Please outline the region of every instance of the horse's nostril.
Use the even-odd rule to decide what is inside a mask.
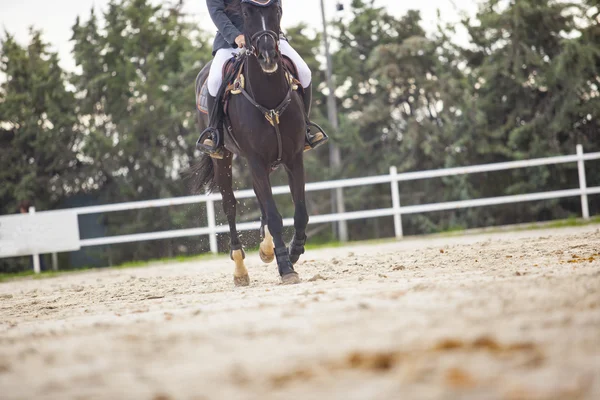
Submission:
[[[275,51],[267,51],[263,52],[260,52],[258,56],[259,61],[267,63],[276,62],[277,62],[278,58],[278,53]]]

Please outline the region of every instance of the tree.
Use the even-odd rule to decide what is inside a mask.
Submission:
[[[194,76],[210,57],[210,49],[202,33],[184,21],[180,3],[170,6],[154,6],[149,0],[112,0],[104,16],[105,25],[102,30],[93,11],[86,22],[77,21],[73,29],[74,55],[81,72],[74,80],[78,91],[80,118],[86,122],[86,138],[82,150],[93,163],[96,171],[94,181],[101,189],[105,202],[130,201],[177,196],[188,194],[178,174],[193,156],[196,131],[194,121]],[[123,234],[172,227],[172,217],[166,208],[123,215],[109,215],[106,220],[111,232]],[[144,258],[173,254],[173,241],[159,243],[149,243],[120,247],[114,259]],[[194,226],[198,216],[188,219],[187,224]]]
[[[598,148],[597,123],[598,101],[593,94],[597,87],[599,54],[597,22],[588,16],[590,9],[584,5],[559,1],[537,0],[510,1],[508,4],[495,0],[486,2],[481,8],[476,21],[464,21],[472,39],[472,49],[464,49],[476,110],[470,113],[469,123],[474,134],[470,142],[464,142],[463,152],[471,163],[492,162],[573,153],[576,143],[582,143],[590,151]],[[530,192],[562,188],[569,182],[578,181],[574,165],[562,168],[539,168],[535,170],[517,171],[481,184],[479,190],[484,195],[498,195],[498,188],[506,187],[505,194]],[[515,212],[514,208],[505,208],[503,212],[496,215],[496,222],[506,223],[533,217],[537,220],[565,216],[565,209],[576,213],[578,206],[576,201],[559,202],[555,201],[529,205]]]
[[[461,75],[454,60],[441,61],[441,39],[427,37],[422,27],[420,14],[413,10],[398,19],[382,8],[376,7],[373,1],[354,0],[352,4],[351,17],[337,22],[337,51],[334,56],[334,71],[337,84],[341,126],[339,137],[335,138],[343,147],[344,172],[346,176],[360,176],[387,173],[389,165],[397,165],[401,171],[439,168],[444,166],[448,142],[446,125],[452,122],[451,108],[452,98],[447,95],[451,81],[443,79]],[[391,196],[387,188],[355,190],[348,197],[351,209],[365,204],[364,199],[368,194],[370,206],[389,207]],[[419,182],[403,185],[403,204],[428,201],[438,192],[436,188],[437,182]],[[379,235],[388,236],[393,233],[391,222],[387,220],[382,225],[378,220],[366,223]],[[426,217],[418,220],[411,220],[406,228],[410,232],[428,230],[432,224]],[[364,231],[364,222],[354,224],[355,233]]]
[[[20,45],[7,33],[0,43],[0,70],[5,77],[0,87],[0,215],[17,212],[19,202],[29,201],[39,210],[51,209],[57,206],[61,200],[80,191],[90,189],[82,174],[84,164],[77,158],[77,150],[81,143],[81,133],[76,114],[74,93],[67,90],[64,71],[60,68],[57,54],[49,51],[39,31],[31,30],[29,43],[25,48]],[[0,269],[8,264],[2,263]]]

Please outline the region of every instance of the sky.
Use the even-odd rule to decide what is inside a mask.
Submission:
[[[0,28],[14,35],[20,43],[26,43],[28,39],[28,29],[32,26],[42,30],[44,39],[51,44],[53,50],[59,52],[62,66],[68,69],[73,69],[74,65],[70,54],[72,46],[69,40],[71,36],[71,29],[78,15],[86,19],[93,6],[97,10],[104,10],[110,0],[0,0]],[[471,14],[476,11],[477,0],[433,0],[417,1],[395,0],[376,0],[377,5],[385,7],[393,14],[400,15],[404,13],[409,9],[420,9],[426,29],[433,30],[436,22],[438,8],[444,21],[454,21],[458,19],[458,10],[464,10]],[[317,29],[321,27],[320,10],[320,0],[283,0],[284,14],[283,27],[295,25],[300,22],[305,22]],[[208,30],[214,29],[207,12],[205,0],[186,0],[186,11]],[[336,5],[338,1],[348,6],[352,0],[325,0],[327,18],[332,18],[337,14]],[[455,8],[458,3],[459,9]]]

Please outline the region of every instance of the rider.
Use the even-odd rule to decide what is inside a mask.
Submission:
[[[216,105],[220,105],[222,100],[216,98],[223,82],[223,65],[246,46],[246,41],[243,33],[244,27],[243,17],[234,11],[236,3],[251,3],[258,6],[268,6],[275,3],[281,8],[281,0],[207,0],[207,5],[210,15],[218,30],[213,46],[213,54],[214,58],[207,81],[208,91],[208,101],[209,115],[213,116],[212,110]],[[279,46],[281,53],[292,60],[298,71],[298,78],[303,88],[303,99],[308,125],[306,138],[305,151],[315,148],[326,142],[328,138],[319,127],[314,135],[310,133],[310,126],[315,126],[308,119],[312,101],[312,74],[307,64],[291,46],[285,38],[281,37]],[[222,142],[219,138],[218,128],[221,122],[211,120],[207,129],[201,135],[197,145],[198,149],[216,158],[220,158]]]

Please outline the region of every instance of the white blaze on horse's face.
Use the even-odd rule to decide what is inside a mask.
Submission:
[[[247,5],[242,8],[245,22],[246,34],[250,37],[253,42],[254,53],[264,73],[272,74],[278,71],[279,54],[278,47],[278,34],[274,33],[279,31],[279,9],[274,5],[267,7],[258,7]]]
[[[262,25],[264,31],[266,31],[267,30],[265,16],[263,15],[261,15]],[[268,39],[265,35],[263,38],[264,42],[267,43]]]
[[[268,54],[267,52],[266,59],[266,65],[262,65],[261,66],[264,72],[268,74],[271,74],[277,72],[278,68],[278,64],[276,62],[270,69],[267,65],[272,63]],[[261,15],[262,27],[264,31],[267,31],[267,27],[266,20],[264,15]],[[268,36],[264,36],[263,35],[262,40],[264,40],[265,44],[268,44],[269,38]]]

